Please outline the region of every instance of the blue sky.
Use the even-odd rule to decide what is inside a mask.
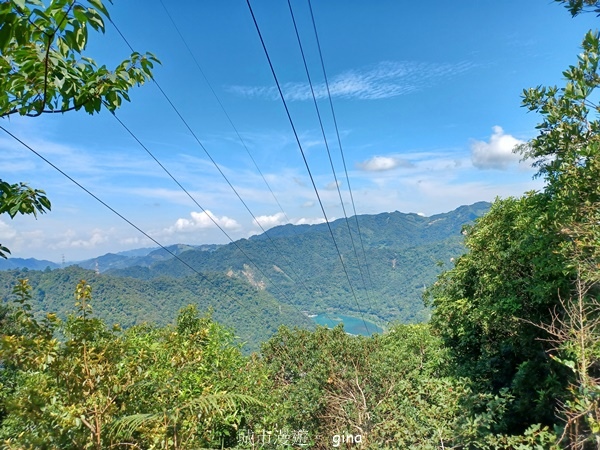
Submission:
[[[543,186],[527,163],[520,163],[510,148],[535,136],[537,117],[520,106],[522,89],[539,85],[562,84],[561,72],[575,62],[584,33],[598,23],[593,14],[572,19],[564,8],[547,0],[467,0],[459,2],[337,1],[313,0],[313,8],[357,213],[371,214],[394,210],[432,215],[478,201],[519,194]],[[284,223],[318,223],[324,219],[245,1],[165,1],[166,7],[278,201],[274,199],[159,1],[142,2],[118,1],[109,8],[116,25],[137,51],[152,51],[163,63],[154,70],[156,79],[205,148],[265,228]],[[35,118],[10,117],[3,125],[161,243],[226,243],[228,239],[109,114],[73,113]],[[12,182],[25,181],[34,187],[45,189],[53,204],[51,213],[38,217],[0,218],[0,243],[11,248],[14,256],[74,260],[154,244],[7,135],[0,135],[2,177]],[[262,231],[153,82],[131,92],[132,102],[123,106],[116,114],[233,239],[247,237]],[[254,0],[252,5],[329,219],[344,217],[286,1]],[[352,210],[306,0],[292,2],[340,188],[349,214]],[[100,63],[114,66],[131,52],[109,23],[105,35],[92,35],[88,53]]]

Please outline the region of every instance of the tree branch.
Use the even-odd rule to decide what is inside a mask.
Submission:
[[[52,33],[48,35],[48,41],[44,61],[44,90],[43,95],[42,106],[40,110],[34,114],[27,114],[27,116],[32,117],[37,117],[41,115],[44,111],[47,101],[48,80],[49,66],[49,54],[55,37],[57,33],[61,26],[67,18],[71,10],[74,6],[77,0],[74,0],[70,5],[60,22],[58,22],[55,28]]]

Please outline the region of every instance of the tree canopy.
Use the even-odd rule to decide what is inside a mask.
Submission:
[[[546,183],[544,189],[518,198],[496,199],[489,212],[464,230],[467,251],[426,293],[435,310],[430,324],[391,326],[388,334],[366,338],[348,335],[342,327],[312,331],[281,327],[258,353],[246,358],[234,342],[234,334],[213,321],[210,314],[202,315],[194,305],[182,308],[173,324],[160,327],[146,323],[123,331],[93,315],[91,285],[81,279],[75,289],[75,309],[63,320],[54,312],[38,318],[32,311],[33,294],[28,280],[20,278],[12,290],[13,306],[0,308],[0,440],[6,449],[41,448],[275,448],[284,441],[287,447],[329,448],[358,443],[366,448],[472,449],[557,448],[588,449],[600,448],[600,106],[596,101],[599,86],[600,34],[588,32],[577,62],[564,72],[565,86],[537,87],[523,91],[523,106],[542,115],[538,136],[519,149],[533,161]],[[129,88],[150,78],[153,58],[136,54],[112,73],[81,55],[87,41],[87,27],[102,31],[108,14],[99,0],[85,2],[15,0],[1,3],[0,42],[3,86],[2,117],[18,114],[33,116],[82,108],[90,113],[119,106]],[[0,214],[40,214],[51,206],[42,191],[3,182]],[[587,11],[598,12],[597,0],[557,0],[574,15]],[[190,277],[181,281],[198,290]]]
[[[564,70],[565,85],[526,89],[523,93],[523,106],[542,115],[537,136],[518,150],[538,168],[538,175],[546,181],[543,191],[527,193],[523,198],[497,200],[487,214],[466,230],[466,245],[470,252],[458,259],[454,268],[442,275],[430,291],[436,309],[433,318],[434,327],[450,348],[457,365],[457,373],[472,379],[479,390],[497,392],[507,389],[516,399],[508,408],[497,430],[514,433],[536,421],[563,428],[561,441],[578,449],[600,442],[600,421],[598,371],[600,352],[596,343],[600,335],[597,299],[600,276],[600,239],[598,213],[600,206],[600,109],[596,100],[599,86],[600,38],[599,33],[590,31],[585,36],[577,63]],[[577,14],[596,2],[568,2],[571,14]]]
[[[76,1],[72,0],[53,0],[47,3],[40,0],[11,0],[0,2],[0,118],[6,118],[14,114],[31,117],[47,113],[64,113],[68,111],[82,109],[91,114],[97,113],[104,108],[113,111],[121,105],[123,100],[129,100],[128,91],[135,86],[140,85],[151,79],[153,66],[158,61],[152,53],[142,54],[135,52],[111,70],[85,54],[90,29],[104,33],[106,20],[110,20],[109,13],[101,0]],[[50,210],[51,204],[43,190],[34,189],[23,183],[9,183],[0,177],[0,214],[8,213],[12,219],[18,213],[35,215]],[[0,243],[0,257],[6,258],[11,251]]]
[[[44,113],[59,113],[82,109],[91,114],[98,112],[104,107],[112,111],[120,106],[123,100],[129,100],[128,90],[151,79],[153,64],[158,61],[151,53],[142,54],[135,52],[110,71],[105,65],[99,65],[84,53],[88,42],[89,29],[101,32],[105,31],[105,20],[110,20],[109,14],[101,0],[76,1],[72,0],[53,0],[46,4],[40,0],[12,0],[0,3],[0,118],[15,114],[30,116],[38,116]]]

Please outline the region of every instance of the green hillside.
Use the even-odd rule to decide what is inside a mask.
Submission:
[[[345,272],[326,224],[276,227],[261,235],[222,246],[211,252],[194,250],[184,252],[179,256],[198,271],[228,274],[266,288],[277,300],[312,314],[327,312],[363,316],[382,324],[392,321],[406,323],[426,320],[429,313],[423,306],[421,297],[424,287],[432,283],[443,268],[449,267],[451,258],[459,257],[464,251],[461,228],[483,214],[489,207],[488,203],[480,202],[473,205],[461,207],[451,212],[428,217],[397,212],[358,216],[361,236],[357,233],[356,218],[337,220],[330,224],[345,265]],[[193,272],[180,261],[173,258],[147,266],[134,266],[116,270],[108,270],[108,274],[149,280],[158,277],[187,277]],[[353,239],[356,251],[352,246]]]
[[[159,327],[173,322],[179,310],[190,304],[196,305],[200,311],[212,311],[212,316],[221,323],[233,329],[241,342],[247,343],[247,350],[256,350],[259,343],[269,338],[282,324],[309,328],[313,326],[309,318],[290,306],[280,304],[267,292],[258,290],[241,280],[217,274],[205,274],[205,280],[196,275],[182,278],[157,278],[145,280],[102,275],[98,276],[92,271],[71,266],[64,269],[49,271],[15,270],[0,272],[0,296],[5,300],[10,299],[12,290],[18,279],[28,279],[33,289],[32,307],[39,317],[44,312],[53,312],[63,318],[75,309],[74,288],[80,280],[84,279],[91,285],[94,298],[93,305],[95,314],[109,324],[119,324],[125,328],[145,322]]]
[[[162,249],[150,251],[145,255],[105,255],[95,259],[105,265],[122,268],[108,270],[98,275],[92,270],[76,266],[44,271],[17,269],[0,272],[0,295],[6,300],[18,279],[27,278],[34,289],[33,308],[40,317],[43,312],[53,311],[63,318],[74,309],[73,288],[83,278],[93,287],[95,313],[109,324],[117,323],[126,328],[145,322],[160,326],[172,323],[180,309],[189,304],[196,304],[200,311],[212,310],[214,319],[235,330],[240,340],[247,343],[247,350],[257,349],[259,344],[272,336],[280,325],[314,328],[308,314],[343,314],[372,321],[386,329],[389,321],[407,323],[428,320],[429,312],[422,303],[422,292],[443,269],[449,267],[451,258],[460,256],[464,251],[461,229],[489,208],[489,204],[482,202],[447,213],[429,217],[397,212],[358,216],[361,236],[357,234],[356,219],[333,221],[331,227],[345,264],[344,270],[326,224],[277,227],[264,234],[223,246],[193,246],[179,245],[168,247],[207,278],[202,278]],[[356,253],[353,249],[348,227],[352,232]],[[93,259],[85,263],[90,269],[94,267]]]

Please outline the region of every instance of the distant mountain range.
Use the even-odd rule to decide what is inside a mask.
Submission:
[[[41,311],[51,308],[68,311],[76,276],[60,276],[62,272],[93,279],[101,288],[100,314],[127,325],[147,321],[171,321],[184,301],[199,303],[214,310],[215,316],[237,329],[245,316],[232,300],[239,294],[252,304],[252,317],[272,331],[281,323],[308,326],[307,314],[341,314],[364,318],[385,327],[389,321],[412,322],[427,320],[429,313],[421,299],[424,288],[432,283],[441,271],[452,266],[451,260],[464,252],[462,228],[486,212],[491,204],[480,202],[430,217],[397,212],[358,216],[317,225],[285,225],[272,228],[266,233],[225,245],[208,245],[196,246],[180,244],[167,247],[179,260],[163,249],[141,249],[106,255],[76,263],[80,268],[56,269],[59,265],[46,261],[11,259],[0,262],[0,269],[8,270],[0,274],[0,295],[7,297],[12,282],[21,274],[14,266],[19,265],[30,270],[27,277],[44,285],[38,292],[37,306]],[[258,339],[255,332],[245,324],[243,338],[249,341]],[[210,286],[184,264],[181,260],[212,280]],[[223,312],[218,309],[221,303],[229,305]],[[143,300],[148,295],[147,305],[140,309]],[[102,274],[99,278],[94,273],[96,266]]]
[[[108,270],[125,268],[133,266],[149,267],[158,262],[172,259],[174,255],[179,255],[189,250],[204,251],[215,251],[220,246],[215,244],[198,245],[176,244],[161,248],[136,249],[115,254],[109,253],[95,258],[73,263],[76,265],[83,268],[94,270],[98,269],[102,273]]]
[[[8,259],[0,259],[0,270],[7,270],[14,269],[25,268],[33,270],[45,270],[46,268],[55,269],[59,268],[60,264],[51,261],[45,260],[38,260],[34,258],[29,258],[25,259],[21,258],[14,258],[12,257]]]
[[[82,268],[104,272],[110,269],[117,269],[135,266],[148,267],[159,261],[173,258],[173,254],[178,255],[188,250],[213,251],[220,246],[216,244],[192,245],[182,244],[174,244],[163,248],[144,248],[136,249],[115,253],[110,253],[86,260],[65,263],[64,267],[75,265]],[[60,268],[64,265],[58,263],[46,260],[38,260],[34,258],[22,259],[24,258],[11,258],[7,259],[0,259],[0,270],[6,270],[22,268],[26,268],[32,270],[43,270],[47,268],[54,269]]]

